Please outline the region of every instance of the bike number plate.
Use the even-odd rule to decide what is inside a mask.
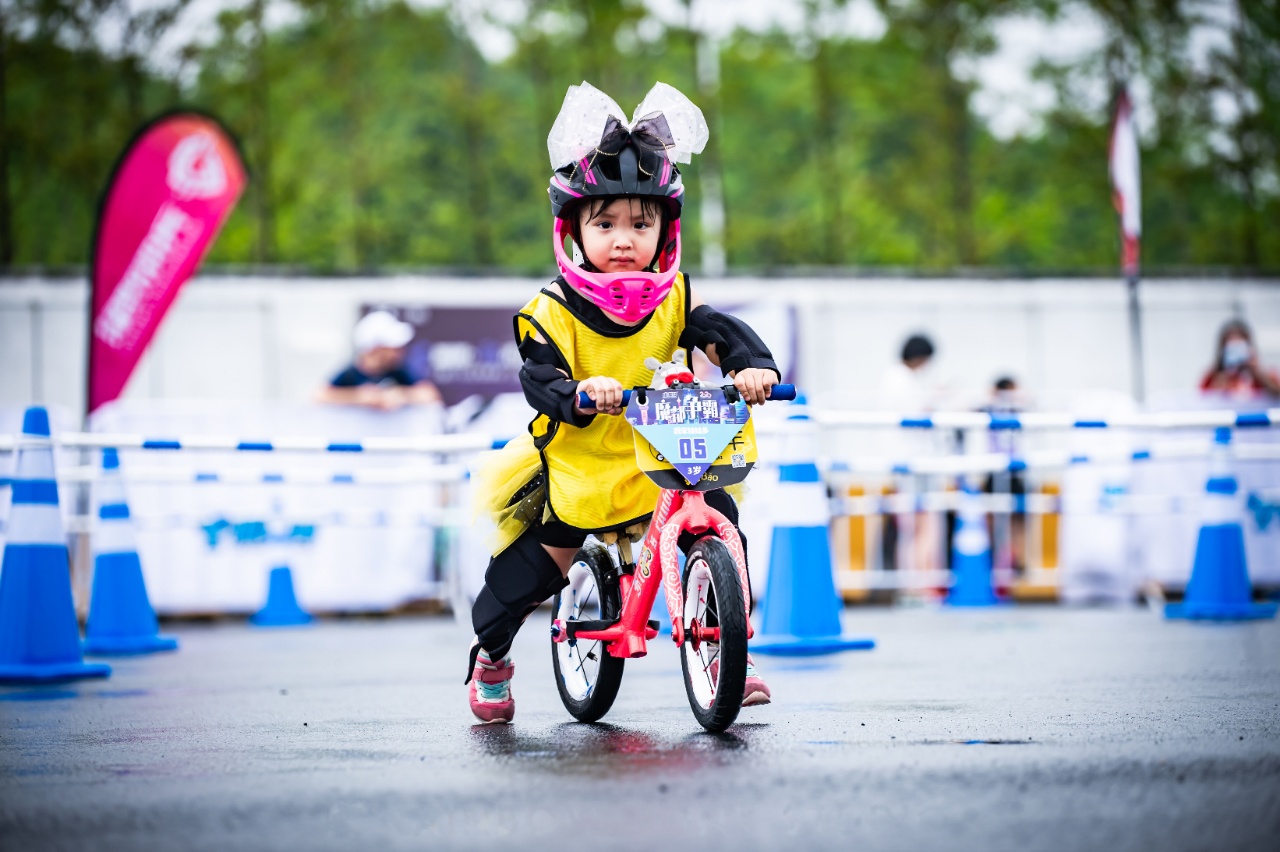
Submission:
[[[650,390],[646,392],[644,405],[634,393],[626,410],[626,419],[634,426],[637,461],[642,471],[664,488],[709,490],[742,481],[757,460],[756,446],[749,408],[745,402],[728,403],[721,388]]]

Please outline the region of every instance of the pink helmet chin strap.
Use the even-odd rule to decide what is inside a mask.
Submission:
[[[586,298],[606,312],[626,322],[637,322],[654,311],[669,294],[679,269],[680,253],[680,223],[678,218],[669,223],[672,230],[668,244],[674,243],[674,247],[659,258],[659,273],[644,272],[598,273],[585,270],[573,263],[564,251],[564,240],[570,236],[567,221],[557,217],[555,221],[553,243],[558,267],[565,280]]]

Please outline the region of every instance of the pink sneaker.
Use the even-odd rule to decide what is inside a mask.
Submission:
[[[469,702],[472,713],[482,724],[505,724],[510,722],[514,715],[514,701],[511,691],[511,678],[515,671],[509,655],[496,662],[491,661],[486,653],[481,651],[477,658],[470,683]]]
[[[744,695],[742,703],[743,707],[762,705],[771,703],[771,691],[754,666],[751,656],[748,654]]]
[[[771,691],[755,668],[750,655],[748,655],[742,707],[762,705],[771,703]],[[710,674],[713,679],[718,678],[719,660],[715,659],[711,664]]]

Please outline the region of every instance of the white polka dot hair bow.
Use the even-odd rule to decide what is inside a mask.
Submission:
[[[637,107],[629,124],[625,120],[625,113],[612,98],[585,81],[581,85],[570,86],[548,137],[548,152],[553,170],[581,160],[597,150],[613,153],[631,140],[642,147],[660,151],[673,163],[687,163],[705,147],[709,134],[705,119],[700,109],[673,86],[657,82]]]

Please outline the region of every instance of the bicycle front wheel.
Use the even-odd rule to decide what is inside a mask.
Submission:
[[[681,657],[686,690],[691,708],[698,722],[709,731],[722,732],[736,720],[744,697],[747,660],[747,618],[744,605],[744,596],[735,562],[722,540],[708,536],[697,541],[688,552],[683,581],[685,605],[683,618],[686,634]],[[694,642],[692,628],[719,628],[719,641],[702,640]]]
[[[564,705],[574,718],[582,722],[596,722],[606,714],[615,700],[620,686],[625,660],[610,655],[601,640],[565,639],[552,642],[552,658],[558,691]],[[617,573],[607,549],[590,543],[578,553],[568,575],[569,585],[554,597],[552,618],[563,626],[571,620],[578,621],[614,622],[620,617],[621,598]]]

